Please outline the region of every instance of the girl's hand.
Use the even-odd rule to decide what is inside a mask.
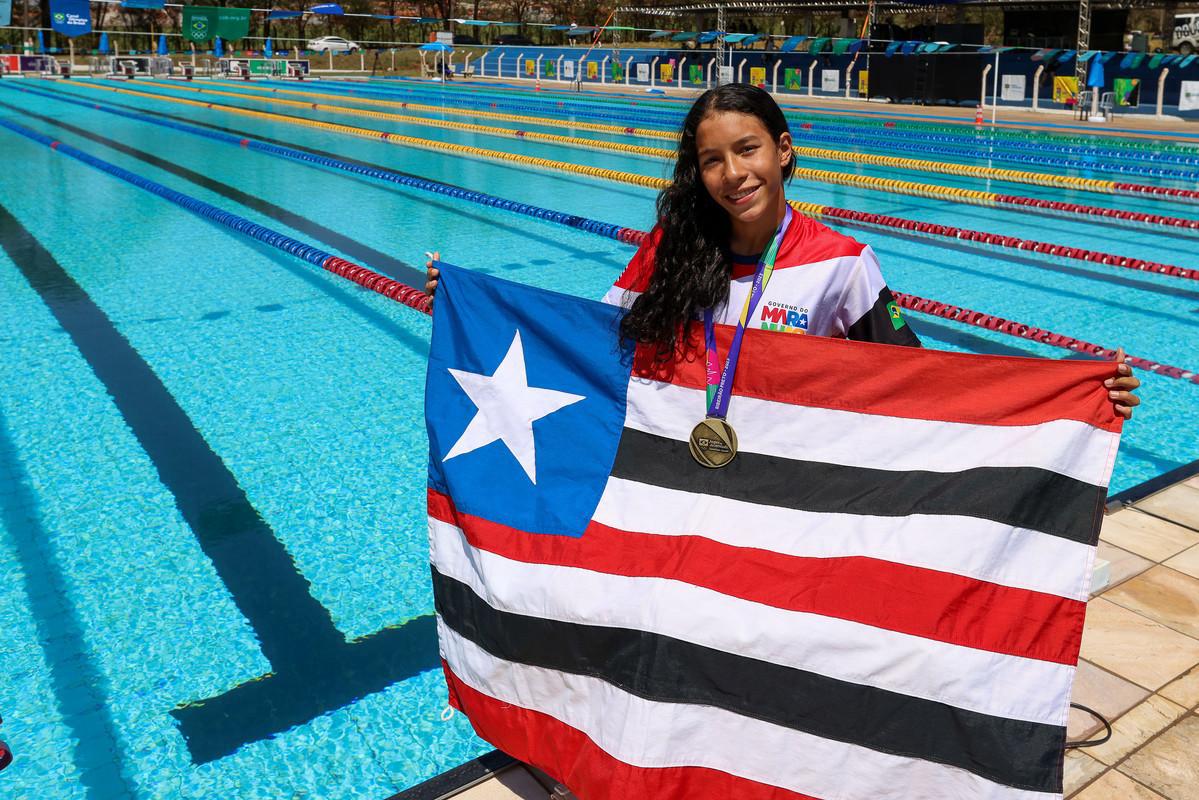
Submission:
[[[426,294],[430,299],[429,303],[431,308],[439,280],[439,270],[434,267],[434,262],[439,261],[440,257],[438,250],[426,253],[429,259],[425,263],[427,279],[424,290]]]
[[[1133,393],[1140,385],[1140,381],[1132,375],[1132,367],[1125,362],[1125,353],[1122,347],[1117,350],[1115,359],[1117,363],[1117,377],[1105,380],[1104,385],[1114,405],[1114,409],[1117,414],[1127,419],[1131,419],[1133,407],[1140,405],[1140,399]]]

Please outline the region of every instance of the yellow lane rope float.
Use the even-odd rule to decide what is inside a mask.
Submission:
[[[404,109],[412,111],[471,117],[579,130],[673,140],[679,138],[675,131],[628,127],[609,124],[535,118],[508,113],[477,110],[468,110],[402,101],[391,101],[342,95],[264,87],[256,85],[246,86],[234,83],[223,84],[256,91],[357,103],[372,106]],[[197,91],[206,91],[199,87],[176,87],[175,82],[149,81],[155,85],[169,85],[173,88],[187,88]]]
[[[794,146],[796,153],[803,157],[960,176],[1112,194],[1117,186],[1115,181],[1094,179],[982,166],[798,146]],[[466,110],[439,106],[303,91],[252,86],[243,88],[254,91],[314,97],[381,107],[396,107],[415,111],[482,118],[526,124],[667,139],[677,141],[677,132],[539,118],[505,113]],[[201,92],[214,90],[191,86],[185,87],[170,84],[172,88]],[[346,108],[342,106],[322,106],[329,110]],[[315,107],[310,103],[293,101],[302,106]],[[257,97],[246,92],[240,97]]]
[[[423,139],[356,127],[231,106],[83,82],[78,84],[87,88],[180,104],[291,124],[434,151],[468,155],[508,165],[519,164],[660,190],[669,184],[668,179],[476,147]],[[977,244],[1018,250],[1194,279],[1199,279],[1191,269],[1060,245],[918,221],[793,200],[787,202],[797,211],[812,218],[824,218],[876,228],[895,229],[942,239],[969,241]]]
[[[540,141],[599,150],[647,156],[667,160],[675,159],[675,152],[668,149],[601,141],[569,136],[503,128],[329,105],[257,96],[198,87],[170,85],[168,88],[252,101],[280,103],[289,106],[436,128],[468,131],[510,138]],[[945,187],[899,180],[796,167],[793,174],[797,179],[826,184],[834,184],[887,192],[989,206],[997,204],[997,195],[993,193],[954,187]],[[145,96],[164,96],[145,92]],[[220,108],[233,108],[222,104]]]

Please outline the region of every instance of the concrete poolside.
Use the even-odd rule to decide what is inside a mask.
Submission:
[[[1090,600],[1073,700],[1101,712],[1113,725],[1113,737],[1103,745],[1066,751],[1065,796],[1077,800],[1199,800],[1199,475],[1137,501],[1105,517],[1098,557],[1110,563],[1107,585]],[[515,765],[462,790],[440,796],[457,800],[547,800],[550,791],[530,771]],[[1077,710],[1071,712],[1069,739],[1097,738],[1102,724]]]

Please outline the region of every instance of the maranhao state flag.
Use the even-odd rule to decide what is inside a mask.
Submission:
[[[446,266],[438,293],[426,390],[430,451],[428,515],[441,652],[451,700],[486,741],[564,782],[584,800],[842,800],[1060,797],[1066,722],[1099,526],[1121,426],[1100,383],[1115,373],[1110,363],[977,356],[750,330],[746,335],[729,414],[741,451],[725,469],[706,469],[692,460],[686,440],[706,409],[703,355],[663,372],[618,346],[616,307],[518,285]],[[717,330],[722,354],[732,330]]]

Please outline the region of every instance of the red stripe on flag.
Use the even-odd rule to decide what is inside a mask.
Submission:
[[[912,419],[1008,426],[1037,424],[1060,419],[1074,419],[1114,433],[1121,429],[1122,418],[1117,417],[1102,381],[1117,375],[1114,362],[1073,361],[957,353],[750,329],[743,341],[740,363],[734,379],[734,394],[772,401]],[[678,360],[673,366],[654,365],[655,346],[639,345],[634,367],[637,376],[698,389],[706,388],[701,325],[692,325],[693,344],[688,358]],[[720,357],[727,353],[734,329],[729,326],[716,326]],[[695,414],[702,413],[702,401]]]
[[[700,536],[669,536],[623,531],[592,522],[582,537],[535,535],[457,511],[447,496],[428,490],[429,516],[461,528],[472,546],[516,561],[579,568],[622,577],[649,577],[680,581],[741,599],[791,611],[818,614],[970,648],[1069,665],[1077,664],[1085,612],[1083,602],[1045,593],[1009,587],[948,573],[865,557],[809,558],[723,544]]]
[[[627,800],[631,798],[684,797],[690,800],[817,800],[811,797],[704,767],[643,768],[630,765],[611,756],[581,731],[545,714],[502,702],[476,690],[457,677],[443,660],[443,665],[452,705],[467,715],[478,735],[509,755],[543,770],[566,785],[580,797],[590,800]],[[561,765],[571,765],[565,772]]]

